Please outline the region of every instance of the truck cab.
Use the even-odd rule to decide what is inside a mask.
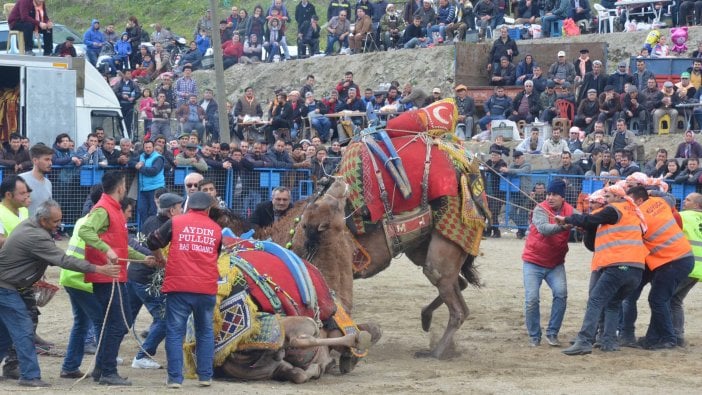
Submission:
[[[77,145],[82,144],[90,133],[97,127],[103,127],[105,134],[118,140],[127,135],[119,103],[109,84],[97,70],[83,58],[66,58],[35,56],[0,55],[0,108],[8,108],[0,125],[0,138],[5,139],[14,131],[31,138],[32,143],[41,142],[51,146],[57,134],[68,133]]]

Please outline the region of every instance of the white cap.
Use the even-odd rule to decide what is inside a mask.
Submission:
[[[564,51],[559,51],[557,54],[558,57],[564,56],[565,58],[566,54]]]

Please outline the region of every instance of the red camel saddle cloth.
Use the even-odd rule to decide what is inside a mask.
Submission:
[[[381,219],[385,211],[380,195],[380,190],[371,159],[372,154],[363,143],[354,143],[348,147],[339,168],[339,174],[349,186],[349,200],[354,210],[366,206],[370,214],[370,221],[375,222]],[[426,155],[426,145],[425,140],[417,136],[394,137],[392,141],[399,155],[411,186],[412,194],[407,200],[403,198],[394,181],[379,159],[375,158],[377,164],[381,171],[383,182],[388,193],[388,199],[395,214],[406,212],[412,210],[420,205],[422,193],[421,185],[424,172],[424,163]],[[431,150],[428,196],[430,201],[443,196],[458,196],[458,185],[456,171],[448,155],[433,144]],[[388,151],[383,143],[378,144],[387,155]]]
[[[315,312],[312,307],[304,305],[293,276],[288,269],[285,263],[274,255],[263,251],[243,251],[238,253],[239,257],[248,262],[259,273],[259,278],[254,278],[248,273],[242,271],[249,287],[251,297],[255,300],[261,311],[273,314],[277,313],[274,308],[271,301],[259,284],[265,281],[274,291],[282,306],[283,314],[290,316],[306,316],[315,319]],[[304,262],[316,292],[319,309],[319,317],[322,321],[326,321],[334,314],[336,307],[329,288],[319,270],[307,262]]]

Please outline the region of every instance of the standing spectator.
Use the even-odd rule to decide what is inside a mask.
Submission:
[[[591,89],[595,89],[598,96],[605,91],[605,87],[609,85],[607,83],[608,77],[603,71],[602,61],[596,60],[592,63],[592,71],[588,72],[583,76],[581,84],[579,88],[579,92],[576,104],[579,105],[586,97],[586,93]]]
[[[212,197],[203,192],[196,192],[190,197],[186,214],[174,217],[149,236],[147,246],[152,249],[159,262],[164,265],[164,258],[160,249],[170,244],[162,292],[167,295],[166,314],[166,351],[168,362],[168,372],[167,387],[180,389],[183,381],[183,344],[188,318],[192,314],[194,321],[195,335],[198,346],[196,351],[198,384],[202,387],[210,387],[213,373],[214,351],[213,313],[216,301],[218,273],[217,261],[221,247],[221,227],[208,217],[213,201]],[[192,229],[201,234],[211,235],[211,237],[195,238]]]
[[[685,184],[692,185],[696,185],[700,184],[700,177],[702,174],[702,168],[699,167],[699,159],[695,157],[687,159],[686,169],[680,172],[678,176],[674,180],[675,183]]]
[[[499,216],[504,203],[505,193],[500,190],[499,186],[500,182],[499,169],[507,166],[506,162],[502,159],[500,150],[492,150],[490,153],[490,159],[485,162],[486,170],[485,174],[486,180],[486,190],[488,197],[488,207],[492,215],[490,222],[490,227],[485,229],[484,236],[496,238],[500,238],[501,234],[499,228]]]
[[[303,31],[302,27],[306,22],[309,23],[312,19],[312,18],[318,16],[314,5],[307,0],[302,0],[296,5],[295,12],[295,20],[297,24],[299,32]]]
[[[528,200],[525,195],[525,193],[518,193],[511,196],[515,204],[512,218],[514,222],[518,227],[516,235],[517,239],[524,239],[528,225],[529,211],[526,209]],[[520,186],[526,191],[526,178],[520,176],[530,174],[532,170],[531,164],[527,163],[524,153],[515,150],[513,154],[513,161],[508,168],[504,167],[500,169],[501,173],[518,179],[523,182]]]
[[[348,0],[331,0],[327,10],[327,21],[330,22],[334,17],[338,17],[341,13],[343,11],[350,16],[351,8],[350,4]]]
[[[90,26],[83,35],[83,41],[86,47],[86,56],[88,60],[93,66],[97,66],[97,61],[103,46],[106,42],[103,34],[100,30],[100,24],[98,19],[93,19]]]
[[[475,106],[473,98],[467,95],[467,86],[460,84],[455,87],[456,97],[455,99],[458,112],[458,124],[456,134],[459,139],[465,140],[471,138],[473,134],[474,124],[474,118]],[[462,128],[458,128],[462,125]]]
[[[152,136],[163,135],[169,142],[172,138],[170,124],[170,118],[172,110],[171,105],[166,99],[166,94],[162,92],[158,93],[157,100],[153,107],[153,121],[151,127],[151,132]]]
[[[131,70],[126,70],[125,69],[122,80],[113,88],[119,100],[120,105],[125,124],[129,135],[133,132],[132,128],[133,124],[134,110],[134,106],[141,93],[138,85],[132,78]]]
[[[352,88],[354,88],[356,92],[360,92],[360,88],[358,86],[353,80],[353,72],[347,70],[344,74],[344,79],[336,85],[336,91],[338,94],[338,101],[342,102],[346,101],[348,95],[348,91]]]
[[[286,212],[292,208],[291,197],[291,191],[286,187],[281,186],[274,189],[272,193],[272,197],[270,201],[263,202],[257,205],[255,210],[250,216],[249,221],[255,230],[261,229],[271,225],[276,221],[286,214]]]
[[[676,345],[683,347],[686,345],[684,337],[684,327],[685,321],[684,317],[683,302],[688,293],[696,284],[700,279],[700,274],[702,270],[698,259],[702,254],[700,247],[702,240],[702,195],[693,191],[684,200],[683,205],[683,209],[680,213],[683,225],[682,230],[691,245],[693,254],[695,258],[695,263],[692,271],[686,279],[681,280],[671,300],[671,311],[673,328],[676,336]]]
[[[408,25],[412,24],[414,14],[423,6],[422,0],[411,0],[406,2],[404,7],[403,14],[404,21]]]
[[[260,187],[259,173],[253,170],[259,168],[270,167],[270,163],[261,148],[262,146],[260,142],[255,142],[252,147],[251,151],[245,153],[241,163],[244,170],[242,173],[242,182],[244,190],[243,205],[243,211],[245,215],[251,215],[263,199],[263,195],[267,190]]]
[[[141,45],[143,33],[142,28],[139,23],[135,16],[129,16],[126,27],[126,31],[129,37],[129,41],[132,48],[132,54],[130,58],[131,64],[134,65],[138,63],[135,57]]]
[[[211,37],[205,30],[201,30],[199,35],[195,38],[195,42],[197,46],[197,49],[200,55],[204,57],[207,51],[212,45]]]
[[[139,158],[139,162],[134,166],[139,176],[139,186],[138,209],[140,224],[141,226],[147,218],[156,215],[157,210],[154,193],[158,189],[165,188],[164,166],[165,162],[163,157],[158,152],[154,152],[154,143],[147,139],[143,144],[143,151]]]
[[[195,39],[199,33],[204,31],[206,36],[211,37],[213,29],[213,23],[212,19],[211,10],[207,9],[203,17],[200,18],[196,26],[193,36]]]
[[[154,26],[154,32],[151,34],[150,39],[151,43],[155,45],[159,43],[163,46],[168,46],[170,42],[173,38],[173,34],[167,29],[163,29],[160,23],[156,23]]]
[[[105,29],[103,33],[105,42],[108,43],[115,45],[114,44],[119,41],[120,37],[115,30],[114,25],[112,24],[108,24]]]
[[[622,153],[621,158],[619,164],[619,175],[622,177],[627,177],[633,174],[633,173],[640,172],[640,168],[633,160],[632,156],[632,152],[624,150]]]
[[[198,89],[196,81],[192,77],[192,66],[186,64],[183,68],[183,76],[176,81],[174,89],[177,101],[176,104],[179,107],[187,103],[187,102],[192,94],[197,98],[198,93]]]
[[[694,131],[690,130],[687,130],[684,135],[684,141],[678,145],[675,155],[675,158],[683,158],[685,159],[693,157],[698,158],[702,158],[702,145],[695,141]]]
[[[632,75],[633,79],[633,83],[638,89],[640,93],[648,88],[648,80],[653,79],[655,83],[655,75],[650,71],[646,69],[646,64],[643,58],[639,57],[636,61],[636,71]]]
[[[619,94],[626,93],[625,88],[627,84],[634,84],[634,77],[627,73],[627,61],[621,61],[618,65],[617,71],[610,75],[607,80],[607,85],[613,86],[615,91]]]
[[[86,138],[86,142],[79,147],[73,156],[81,161],[80,166],[101,166],[103,167],[108,165],[107,159],[99,146],[97,137],[94,133],[90,133]]]
[[[151,89],[145,88],[142,92],[142,98],[139,102],[139,109],[138,109],[140,116],[143,120],[144,126],[145,137],[151,135],[151,129],[154,117],[153,111],[155,106],[155,101],[152,96]]]
[[[37,32],[42,38],[44,44],[43,53],[44,56],[50,56],[53,49],[53,23],[50,19],[46,10],[46,5],[44,0],[18,0],[8,17],[8,23],[11,30],[17,30],[22,31],[24,40],[25,49],[25,53],[33,55],[34,41],[34,33]]]
[[[540,301],[539,292],[542,281],[546,281],[553,293],[552,307],[549,321],[546,331],[546,337],[550,346],[560,346],[558,335],[566,309],[567,293],[565,263],[571,226],[563,224],[557,224],[555,220],[557,215],[570,216],[577,212],[565,199],[566,184],[562,179],[554,179],[549,185],[545,201],[538,204],[534,209],[532,219],[522,257],[525,295],[525,321],[530,341],[530,346],[535,347],[540,345],[542,333],[540,322]]]
[[[644,168],[644,172],[648,177],[655,178],[660,178],[667,174],[668,170],[667,166],[668,158],[666,149],[661,148],[656,152],[656,157],[645,164]]]
[[[203,109],[205,113],[205,127],[207,135],[209,135],[212,141],[219,141],[220,136],[218,112],[218,105],[216,101],[213,97],[213,93],[212,89],[205,89],[203,98],[199,104]]]
[[[506,57],[510,64],[515,57],[519,55],[519,51],[516,43],[508,34],[508,30],[506,26],[500,27],[500,36],[494,42],[490,52],[489,59],[490,59],[487,67],[488,71],[493,71],[500,67],[501,58]]]
[[[208,166],[204,159],[198,156],[197,153],[198,145],[194,143],[186,143],[185,150],[181,152],[176,156],[175,161],[177,166],[185,166],[192,167],[198,172],[203,173],[208,170]]]

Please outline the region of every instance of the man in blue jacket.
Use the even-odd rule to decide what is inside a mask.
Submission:
[[[95,19],[91,21],[91,26],[84,34],[83,39],[86,49],[86,55],[89,61],[93,66],[97,66],[97,61],[103,46],[105,43],[105,39],[103,34],[100,30],[100,25],[99,20]]]

